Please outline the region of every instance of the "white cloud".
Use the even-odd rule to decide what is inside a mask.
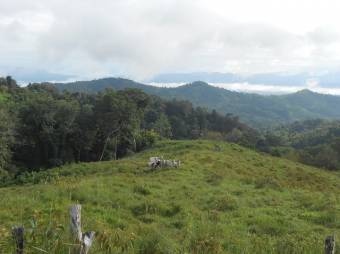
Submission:
[[[274,0],[240,0],[236,1],[226,0],[147,0],[143,1],[131,0],[48,0],[2,0],[0,4],[0,66],[23,67],[33,67],[59,73],[74,74],[82,78],[87,78],[114,75],[121,75],[142,79],[161,72],[186,71],[211,71],[248,73],[334,69],[340,67],[340,28],[335,26],[340,20],[338,13],[340,2],[335,0],[288,0],[284,1]]]
[[[290,86],[274,85],[258,84],[254,84],[245,82],[243,83],[208,83],[211,85],[217,87],[226,89],[232,91],[251,93],[266,95],[277,95],[294,93],[303,90],[304,88],[300,86]],[[340,88],[332,88],[318,87],[316,83],[310,83],[305,86],[311,91],[319,93],[324,94],[340,95]],[[187,83],[150,83],[150,85],[161,87],[165,87],[172,88],[184,85]]]

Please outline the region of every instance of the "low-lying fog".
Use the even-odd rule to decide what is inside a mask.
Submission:
[[[244,83],[208,83],[211,85],[217,87],[224,88],[228,90],[242,92],[262,94],[266,95],[283,94],[293,93],[304,89],[308,89],[315,92],[319,93],[336,95],[340,95],[340,88],[334,88],[320,87],[316,84],[309,84],[305,86],[293,86],[271,85],[256,84]],[[159,87],[168,87],[168,88],[181,86],[187,83],[159,83],[153,82],[148,84]]]

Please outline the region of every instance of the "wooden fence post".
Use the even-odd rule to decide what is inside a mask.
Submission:
[[[325,240],[325,254],[335,254],[335,235],[331,236],[327,236]]]
[[[89,250],[92,245],[94,239],[95,233],[94,231],[89,231],[91,232],[87,232],[83,234],[83,236],[81,248],[80,254],[87,254]]]
[[[70,216],[71,220],[70,225],[71,223],[71,229],[75,239],[79,242],[83,241],[82,240],[81,220],[81,205],[77,204],[78,205],[72,205],[70,208]]]
[[[16,247],[16,254],[23,254],[24,252],[24,228],[22,227],[13,227],[12,230],[12,234],[15,241]]]
[[[94,240],[95,232],[93,231],[87,232],[83,234],[82,232],[81,225],[81,205],[77,204],[79,205],[73,205],[70,207],[71,227],[74,237],[80,245],[80,254],[87,254]]]

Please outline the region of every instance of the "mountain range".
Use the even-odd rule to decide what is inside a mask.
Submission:
[[[231,73],[207,72],[178,73],[166,73],[157,75],[148,81],[150,83],[190,83],[198,80],[210,83],[245,83],[278,86],[283,86],[306,87],[306,85],[311,85],[316,84],[321,87],[328,88],[334,88],[339,87],[340,81],[340,72],[334,71],[333,72],[313,73],[308,72],[292,73],[265,73],[242,75]]]
[[[109,88],[119,90],[130,88],[135,88],[140,89],[149,94],[156,95],[163,98],[168,99],[188,100],[196,106],[200,106],[226,114],[229,113],[239,116],[242,121],[254,127],[265,127],[277,124],[289,123],[300,120],[317,119],[315,118],[328,119],[340,119],[340,97],[336,96],[316,93],[306,89],[300,91],[295,93],[284,95],[272,95],[268,96],[230,91],[225,89],[212,86],[204,82],[198,81],[177,87],[171,88],[157,87],[143,84],[126,79],[118,78],[106,78],[90,81],[80,81],[69,83],[58,83],[52,84],[59,90],[66,90],[72,92],[85,92],[92,93],[101,91]]]

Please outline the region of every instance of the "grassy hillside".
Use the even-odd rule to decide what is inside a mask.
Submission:
[[[50,253],[68,253],[68,205],[79,202],[83,205],[83,222],[85,230],[95,230],[97,234],[95,245],[91,253],[216,253],[323,253],[323,243],[325,236],[334,233],[340,236],[340,174],[328,172],[288,161],[260,154],[233,144],[198,141],[171,141],[160,143],[153,149],[119,161],[71,165],[42,174],[35,174],[22,179],[23,182],[35,182],[35,185],[17,186],[0,188],[0,253],[10,253],[10,227],[14,224],[24,224],[26,228],[28,253],[45,253],[38,248]],[[151,172],[146,171],[146,164],[149,156],[160,156],[179,159],[183,162],[182,168]]]
[[[127,88],[138,88],[147,93],[159,96],[166,99],[178,99],[191,101],[196,106],[201,106],[216,110],[224,114],[231,113],[240,117],[242,121],[256,127],[264,127],[275,124],[291,122],[302,120],[321,118],[326,119],[340,119],[340,96],[325,95],[312,92],[308,90],[303,90],[299,92],[288,95],[274,96],[265,96],[253,94],[235,92],[224,89],[211,86],[203,82],[198,82],[174,88],[165,88],[155,87],[138,83],[130,80],[113,78],[107,78],[90,81],[83,81],[54,85],[60,90],[67,90],[73,92],[95,92],[102,91],[107,88],[111,88],[119,90]]]

